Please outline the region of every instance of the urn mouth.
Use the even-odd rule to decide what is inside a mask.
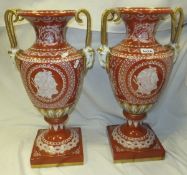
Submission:
[[[74,16],[76,12],[75,10],[19,10],[18,13],[18,15],[22,16],[25,17],[23,16],[30,17],[47,17],[45,16],[51,17],[66,16]]]
[[[116,9],[120,11],[120,13],[133,14],[169,14],[173,12],[173,10],[169,7],[155,7],[151,8],[147,7],[128,7],[130,8],[124,7],[120,7]]]

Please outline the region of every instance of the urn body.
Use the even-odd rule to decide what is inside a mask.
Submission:
[[[36,11],[28,10],[7,10],[5,14],[5,20],[8,34],[12,49],[10,52],[15,59],[17,67],[20,72],[24,86],[31,101],[44,117],[45,121],[49,123],[49,129],[40,129],[36,137],[33,148],[30,161],[32,167],[40,167],[78,164],[82,164],[84,159],[83,156],[82,140],[81,129],[77,127],[75,128],[66,128],[65,125],[69,115],[78,100],[83,81],[84,76],[88,68],[92,67],[93,61],[93,50],[90,46],[91,40],[91,20],[90,15],[87,10],[83,9],[78,11],[72,10],[65,10],[61,11],[57,10],[40,10]],[[71,18],[75,17],[77,22],[83,22],[79,14],[82,13],[87,17],[87,27],[86,46],[83,50],[78,50],[73,47],[67,42],[65,37],[66,25]],[[13,24],[13,22],[24,19],[28,20],[34,28],[36,35],[35,43],[29,48],[25,50],[18,49]]]
[[[182,29],[183,19],[183,12],[181,8],[179,8],[175,11],[169,8],[117,8],[106,10],[103,14],[101,24],[101,42],[102,46],[98,50],[100,55],[99,60],[101,65],[106,68],[111,84],[116,99],[123,109],[123,113],[127,120],[125,124],[108,126],[108,133],[113,155],[114,162],[126,162],[155,159],[164,159],[165,151],[160,142],[149,125],[143,122],[143,120],[146,116],[146,114],[158,99],[162,91],[166,85],[174,63],[178,46],[178,39]],[[107,20],[119,21],[117,20],[122,19],[126,26],[127,37],[118,44],[111,48],[107,47],[107,36],[106,32],[107,26]],[[172,20],[172,26],[171,43],[166,45],[162,45],[156,40],[155,35],[158,23],[167,15],[170,15]],[[176,16],[179,12],[179,21],[176,20]]]

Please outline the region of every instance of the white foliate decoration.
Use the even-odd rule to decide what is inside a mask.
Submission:
[[[57,154],[62,154],[66,151],[71,150],[71,149],[76,147],[78,144],[79,140],[79,136],[76,130],[75,129],[71,129],[71,132],[70,137],[67,138],[67,139],[60,142],[56,142],[48,141],[44,138],[44,134],[45,135],[47,131],[42,132],[37,138],[36,143],[37,147],[42,151],[44,151],[52,155]]]
[[[64,128],[64,124],[62,123],[60,124],[49,125],[49,127],[52,131],[53,128],[54,131],[58,131],[59,129],[63,129]]]
[[[145,136],[136,138],[132,137],[129,137],[123,134],[120,129],[120,126],[116,126],[118,127],[115,127],[112,133],[113,140],[117,141],[117,143],[121,145],[125,148],[132,149],[139,149],[148,148],[154,143],[155,137],[154,133],[149,128],[145,126],[145,127],[147,130],[147,134]]]
[[[157,83],[159,80],[157,73],[156,67],[153,67],[149,66],[149,68],[147,68],[141,71],[134,80],[135,82],[138,86],[137,92],[143,94],[149,95],[154,89],[157,89]]]
[[[37,89],[37,95],[42,97],[45,98],[51,99],[53,95],[58,94],[58,90],[56,88],[57,84],[54,78],[53,77],[52,72],[50,71],[46,71],[45,68],[42,72],[38,72],[33,79],[33,83],[34,85]]]
[[[64,127],[64,125],[62,124],[60,124],[60,129],[63,129]]]
[[[137,121],[135,121],[133,122],[135,127],[137,127],[139,122]]]
[[[132,125],[132,120],[128,120],[129,127],[130,126]]]
[[[139,124],[142,125],[142,120],[136,120],[138,121],[134,120],[129,120],[128,118],[127,122],[129,126],[133,126],[132,125],[135,127],[138,127]]]
[[[86,68],[88,69],[92,67],[94,62],[94,52],[93,48],[92,48],[88,46],[87,47],[83,49],[83,52],[86,57]]]
[[[105,68],[106,68],[106,61],[108,53],[110,53],[110,51],[109,47],[105,46],[107,45],[103,45],[99,47],[101,48],[98,49],[99,56],[98,59],[99,57],[99,62],[102,67]]]
[[[53,126],[54,130],[57,131],[58,129],[58,124],[54,125]]]

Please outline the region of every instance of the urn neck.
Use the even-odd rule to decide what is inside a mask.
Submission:
[[[64,30],[65,32],[65,27],[68,21],[75,15],[75,11],[22,11],[21,13],[20,11],[20,16],[24,17],[26,19],[31,23],[35,30],[36,34],[36,40],[34,45],[36,45],[40,47],[58,47],[59,45],[63,45],[66,41],[65,42]]]
[[[155,38],[155,34],[158,22],[166,15],[167,15],[172,12],[170,8],[152,8],[154,9],[148,8],[122,8],[120,9],[119,9],[122,19],[125,23],[126,25],[126,29],[128,36],[128,40],[134,44],[152,44],[157,43],[156,39]]]
[[[35,30],[36,34],[36,44],[41,46],[42,47],[51,47],[60,45],[64,43],[65,42],[64,29],[64,24],[47,24],[47,23],[43,25],[34,25]]]
[[[144,44],[151,44],[156,42],[155,36],[156,28],[157,25],[159,21],[159,17],[152,18],[151,15],[147,15],[145,16],[147,17],[143,18],[137,14],[138,15],[134,14],[135,15],[128,14],[130,15],[124,15],[123,18],[124,22],[125,20],[127,34],[128,34],[127,38],[133,41],[131,42],[136,42]]]
[[[143,22],[139,21],[133,22],[127,21],[127,26],[128,38],[132,39],[132,41],[143,43],[154,43],[156,42],[155,37],[155,27],[157,23],[155,22]]]

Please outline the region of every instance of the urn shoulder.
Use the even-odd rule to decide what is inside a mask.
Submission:
[[[110,49],[112,51],[110,52],[111,56],[113,56],[121,58],[137,59],[139,58],[144,59],[154,59],[159,57],[160,58],[173,57],[175,53],[175,52],[174,48],[170,45],[162,45],[156,42],[157,43],[151,44],[144,44],[136,42],[132,43],[134,42],[129,41],[129,39],[125,39],[115,46]]]
[[[83,57],[83,56],[82,52],[69,45],[68,43],[65,43],[61,46],[59,46],[54,48],[50,48],[46,47],[47,48],[42,47],[38,47],[34,45],[31,47],[23,51],[23,50],[18,51],[16,54],[16,58],[20,60],[36,62],[54,62],[67,61],[79,59]]]

